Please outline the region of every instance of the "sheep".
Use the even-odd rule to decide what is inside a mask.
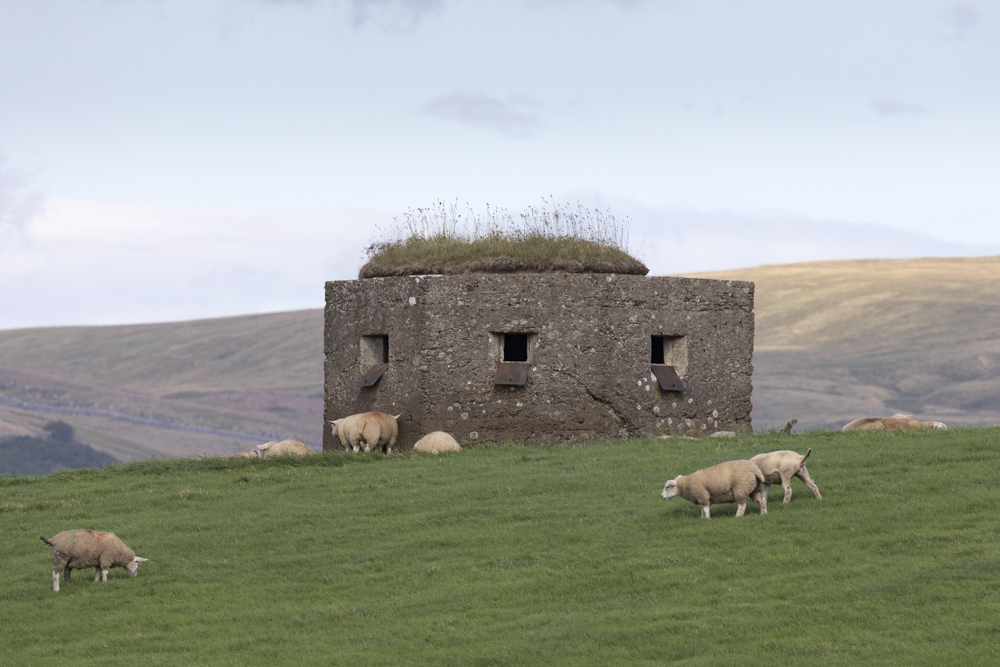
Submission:
[[[353,415],[330,422],[336,434],[344,448],[356,452],[362,449],[367,452],[373,449],[382,448],[383,452],[388,454],[395,443],[398,433],[398,426],[397,422],[402,413],[395,416],[380,412],[368,412]]]
[[[854,420],[843,427],[841,431],[864,430],[887,430],[891,431],[909,429],[948,429],[944,423],[936,421],[921,422],[911,419],[911,415],[896,414],[892,417],[884,418],[862,418]]]
[[[256,450],[250,450],[252,451],[239,452],[231,455],[227,457],[228,459],[241,458],[259,458],[259,452]]]
[[[296,440],[284,440],[277,443],[273,441],[257,446],[257,455],[261,458],[271,458],[277,456],[297,456],[302,457],[311,455],[315,453],[310,447]]]
[[[445,432],[439,431],[434,431],[419,439],[414,446],[415,451],[433,454],[461,451],[461,447],[454,437]]]
[[[764,476],[760,469],[748,460],[736,460],[717,464],[685,476],[679,476],[666,482],[660,498],[667,500],[675,496],[679,496],[695,504],[701,505],[703,518],[710,518],[710,504],[734,502],[738,504],[736,516],[744,516],[748,496],[758,503],[762,515],[767,513],[766,498],[761,492]]]
[[[95,582],[101,580],[106,583],[109,567],[124,567],[132,578],[137,575],[139,564],[149,559],[138,557],[114,533],[79,529],[62,531],[49,540],[42,535],[41,540],[52,547],[51,557],[53,565],[53,591],[59,592],[59,576],[62,571],[67,583],[71,583],[71,569],[95,568]]]
[[[792,495],[790,481],[791,477],[799,477],[813,493],[817,500],[821,500],[821,495],[817,487],[810,477],[805,465],[805,461],[811,453],[811,447],[804,456],[792,451],[785,450],[756,455],[749,460],[760,469],[765,479],[765,485],[763,489],[763,495],[766,501],[772,484],[780,483],[784,491],[783,503],[789,503]]]

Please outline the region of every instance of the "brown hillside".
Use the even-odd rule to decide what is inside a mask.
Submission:
[[[840,426],[857,417],[905,413],[950,424],[1000,424],[1000,258],[843,261],[780,265],[696,275],[709,278],[751,280],[756,283],[756,341],[753,403],[754,428],[781,428],[791,417],[799,420],[795,430]],[[73,425],[80,440],[120,458],[231,453],[277,437],[292,437],[318,448],[322,436],[322,310],[315,310],[160,324],[107,327],[63,327],[0,331],[0,434],[39,433],[46,422],[59,418]]]
[[[119,457],[130,458],[175,454],[230,453],[278,437],[291,437],[318,447],[321,440],[322,390],[322,310],[303,311],[159,324],[101,327],[61,327],[0,331],[0,433],[37,433],[48,420],[59,418],[73,424],[81,441]]]
[[[1000,424],[1000,257],[939,259],[834,261],[765,266],[733,271],[696,274],[706,278],[753,280],[756,285],[756,333],[754,361],[754,427],[778,428],[791,418],[799,419],[798,429],[842,425],[859,416],[886,416],[899,412],[953,424]]]

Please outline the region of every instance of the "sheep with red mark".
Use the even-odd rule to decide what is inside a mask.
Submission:
[[[373,449],[381,449],[386,454],[391,453],[391,449],[394,445],[398,435],[398,420],[402,413],[395,416],[380,412],[368,412],[353,415],[330,422],[341,444],[345,449],[357,452],[363,450],[367,452]]]
[[[95,567],[95,580],[106,582],[109,569],[115,567],[123,567],[132,578],[137,575],[139,564],[149,559],[136,557],[133,550],[126,546],[114,533],[82,529],[62,531],[50,539],[41,536],[41,540],[52,547],[51,556],[53,567],[53,590],[58,593],[60,573],[63,573],[66,583],[72,583],[71,570]]]
[[[863,418],[857,419],[845,425],[841,430],[845,431],[862,430],[886,430],[891,431],[913,429],[948,429],[944,423],[936,421],[921,421],[913,420],[910,415],[897,414],[887,418]]]

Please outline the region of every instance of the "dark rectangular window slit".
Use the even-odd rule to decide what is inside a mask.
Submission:
[[[524,333],[505,333],[503,337],[503,362],[528,362],[528,334]]]
[[[651,337],[651,357],[650,364],[664,364],[664,337],[655,335]]]

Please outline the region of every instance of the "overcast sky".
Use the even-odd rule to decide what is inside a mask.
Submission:
[[[547,198],[605,208],[632,223],[631,245],[657,275],[817,259],[1000,254],[1000,3],[970,0],[0,0],[0,328],[158,321],[323,306],[323,280],[355,278],[367,244],[400,213],[440,200],[519,211]]]

